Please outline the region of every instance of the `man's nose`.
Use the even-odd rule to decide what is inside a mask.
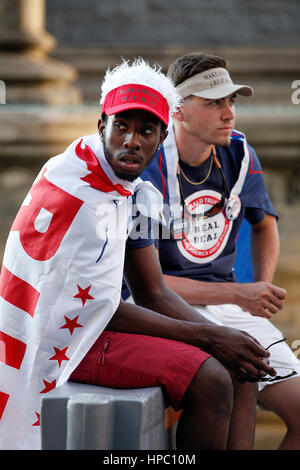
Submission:
[[[138,132],[137,132],[133,130],[133,131],[128,132],[125,137],[124,144],[125,148],[127,148],[131,150],[136,150],[140,149],[141,145],[139,136]]]
[[[229,104],[225,104],[223,109],[223,113],[222,116],[223,120],[231,120],[235,119],[235,110],[234,106]]]

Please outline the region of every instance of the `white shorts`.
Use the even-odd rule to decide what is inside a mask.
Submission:
[[[202,306],[192,306],[200,313],[209,320],[219,325],[238,329],[246,332],[258,340],[261,345],[266,348],[274,342],[283,338],[282,333],[267,319],[262,317],[256,316],[242,310],[239,306],[232,304],[222,304],[224,305]],[[294,369],[298,374],[283,380],[287,380],[300,377],[300,362],[285,341],[273,346],[269,350],[270,354],[269,361],[270,365],[276,370],[282,370],[286,371],[281,375],[286,375],[289,371]],[[258,382],[258,388],[260,392],[265,386],[278,383],[278,380],[271,382]],[[130,303],[134,303],[131,295],[126,301]]]
[[[261,345],[266,348],[272,343],[283,338],[282,333],[267,319],[262,317],[256,316],[242,310],[239,306],[231,304],[223,304],[225,305],[207,306],[198,306],[194,307],[206,318],[215,323],[223,326],[235,328],[246,332],[258,340]],[[285,341],[273,346],[269,349],[270,354],[269,361],[270,365],[276,370],[287,370],[281,375],[286,375],[290,369],[296,371],[297,375],[282,380],[285,380],[300,377],[300,362]],[[278,383],[278,381],[272,382],[258,382],[260,392],[265,386]]]

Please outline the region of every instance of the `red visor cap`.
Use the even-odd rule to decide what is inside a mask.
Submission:
[[[104,113],[108,115],[112,115],[131,109],[143,109],[155,115],[167,126],[169,122],[169,107],[166,99],[157,91],[147,86],[136,84],[128,84],[116,88],[112,90],[106,95],[101,112],[101,118]]]

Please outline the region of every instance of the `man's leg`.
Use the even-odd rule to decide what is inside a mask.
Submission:
[[[240,383],[230,376],[229,372],[215,358],[210,358],[199,368],[186,392],[182,403],[183,411],[177,429],[176,443],[178,449],[189,449],[224,450],[252,450],[254,443],[256,416],[257,392],[257,385],[252,383]]]
[[[284,421],[287,427],[287,432],[279,448],[281,450],[300,450],[300,377],[294,377],[296,378],[289,379],[266,386],[263,390],[259,392],[258,400],[265,408],[273,411]]]
[[[252,383],[246,382],[242,384],[233,378],[234,396],[233,409],[231,418],[227,450],[252,450],[254,445],[256,418],[257,402],[258,388],[256,383]]]
[[[294,369],[298,372],[298,376],[270,385],[266,385],[262,390],[260,385],[259,387],[258,401],[266,408],[277,414],[285,423],[288,429],[285,438],[278,449],[300,449],[300,363],[289,347],[285,342],[281,342],[270,347],[270,365],[276,369],[281,368],[289,370]],[[212,314],[222,316],[222,323],[226,326],[230,326],[247,332],[257,339],[264,347],[268,347],[273,343],[283,337],[281,332],[266,318],[255,316],[243,311],[236,305],[228,305],[224,306],[210,306],[208,310]]]
[[[225,450],[227,445],[228,435],[233,403],[233,389],[230,375],[224,367],[214,358],[209,358],[199,368],[186,392],[182,403],[183,411],[179,420],[177,429],[176,442],[177,449],[190,449]]]

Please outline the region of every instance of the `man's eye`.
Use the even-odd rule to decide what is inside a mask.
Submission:
[[[149,127],[148,127],[144,129],[144,133],[147,135],[151,135],[154,131],[154,129]]]
[[[126,128],[125,124],[124,124],[121,122],[116,121],[114,124],[116,128],[120,129],[121,130],[125,130]]]

